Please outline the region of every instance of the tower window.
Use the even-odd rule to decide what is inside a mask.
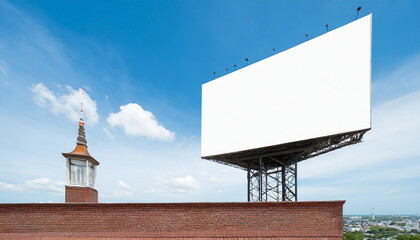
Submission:
[[[85,161],[75,160],[71,160],[70,163],[70,184],[78,185],[82,185],[86,184],[86,179],[85,181],[86,173],[86,163]]]
[[[93,188],[94,188],[95,174],[95,168],[94,163],[93,165],[90,161],[88,165],[89,167],[89,186]]]

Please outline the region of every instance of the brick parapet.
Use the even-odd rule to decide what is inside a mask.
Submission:
[[[84,238],[94,237],[105,238],[244,238],[250,239],[259,237],[270,238],[340,239],[343,235],[343,221],[342,208],[345,201],[331,201],[327,202],[286,202],[230,203],[124,203],[96,204],[80,203],[58,204],[0,204],[0,238],[29,235],[36,238],[40,236]]]

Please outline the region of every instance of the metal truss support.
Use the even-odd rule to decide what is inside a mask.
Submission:
[[[248,187],[247,185],[248,194],[247,198],[249,202],[262,201],[297,201],[297,163],[335,150],[361,142],[364,134],[370,129],[346,133],[309,140],[301,141],[287,147],[283,146],[281,150],[273,148],[250,152],[245,153],[241,153],[241,155],[229,154],[215,156],[205,157],[204,158],[215,162],[245,170],[247,171],[247,175]]]
[[[267,201],[297,201],[297,161],[288,164],[284,164],[279,161],[275,167],[271,166],[268,168],[263,158],[259,158],[258,161],[259,165],[258,169],[248,167],[247,171],[248,175],[248,202]]]

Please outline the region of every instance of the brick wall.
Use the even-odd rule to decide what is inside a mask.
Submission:
[[[80,187],[66,186],[65,197],[65,202],[68,203],[98,203],[98,194],[97,190],[87,187]]]
[[[343,239],[343,217],[342,212],[344,201],[330,201],[328,202],[287,202],[231,203],[195,203],[141,204],[134,203],[102,204],[0,204],[0,239],[25,238],[46,238],[57,239],[66,237],[81,238],[206,238],[249,238],[306,239]]]

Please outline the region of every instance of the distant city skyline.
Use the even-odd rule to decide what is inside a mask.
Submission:
[[[368,217],[358,216],[344,216],[344,231],[345,235],[357,234],[360,235],[365,235],[365,237],[375,237],[375,239],[382,239],[392,237],[391,239],[398,239],[397,236],[404,235],[417,235],[417,238],[420,231],[420,215],[414,216],[399,216],[383,215],[379,215],[377,219],[373,219]],[[347,236],[348,239],[350,236]]]
[[[329,31],[355,20],[358,5],[362,7],[358,18],[373,13],[372,62],[372,130],[366,134],[362,143],[335,151],[299,164],[298,181],[298,201],[345,200],[344,215],[370,215],[374,207],[376,216],[387,214],[420,214],[420,168],[418,138],[420,131],[420,25],[420,1],[346,1],[337,1],[191,1],[81,2],[67,1],[0,1],[0,120],[0,202],[64,202],[65,160],[60,153],[72,151],[76,142],[81,88],[86,90],[85,106],[86,136],[90,152],[100,163],[96,182],[101,202],[153,202],[246,201],[246,172],[200,159],[201,85],[226,72],[272,55],[274,50],[280,52],[303,42],[325,33],[327,23]]]

